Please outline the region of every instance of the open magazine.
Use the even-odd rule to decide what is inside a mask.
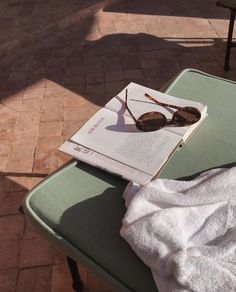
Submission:
[[[184,144],[187,140],[195,131],[207,115],[207,106],[197,102],[168,95],[132,82],[95,114],[67,141],[59,148],[59,150],[72,156],[72,157],[121,176],[126,179],[144,185],[157,175],[171,156],[179,146]],[[141,131],[137,128],[134,118],[137,119],[145,113],[154,112],[162,113],[166,119],[170,122],[176,110],[168,106],[159,105],[145,96],[150,96],[159,102],[180,107],[194,107],[201,113],[201,117],[199,121],[189,126],[176,126],[168,122],[159,130],[147,132]],[[129,109],[127,111],[127,104]]]

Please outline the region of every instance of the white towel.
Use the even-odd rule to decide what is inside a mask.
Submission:
[[[121,236],[126,239],[138,256],[151,268],[156,285],[160,292],[176,291],[223,292],[236,291],[236,166],[229,169],[216,169],[205,172],[192,181],[182,181],[163,179],[157,179],[142,187],[130,183],[124,193],[124,197],[127,209],[121,230]]]

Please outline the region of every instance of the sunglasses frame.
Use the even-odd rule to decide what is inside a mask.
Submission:
[[[177,110],[175,113],[182,110],[186,108],[195,110],[196,112],[199,116],[197,121],[191,124],[185,123],[185,125],[190,125],[195,123],[199,121],[201,117],[201,113],[200,112],[197,108],[191,107],[182,107],[170,104],[160,102],[153,97],[146,93],[145,92],[145,97],[152,101],[158,105],[164,107],[164,108],[169,107]],[[139,125],[138,121],[141,116],[137,119],[135,117],[132,113],[128,105],[128,100],[127,102],[128,96],[128,89],[126,89],[125,100],[125,105],[127,110],[133,119],[135,123],[137,128],[141,131],[148,131],[141,128],[141,126],[137,126],[138,125]],[[164,114],[163,114],[159,112],[149,112],[144,114],[158,113],[162,116],[165,123],[164,124],[164,125],[159,128],[155,129],[158,130],[165,126],[166,125],[172,124],[172,123],[174,119],[174,114],[170,122],[168,122]],[[152,131],[154,130],[149,130]]]

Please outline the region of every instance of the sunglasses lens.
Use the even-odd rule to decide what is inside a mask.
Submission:
[[[179,110],[177,110],[173,116],[172,121],[176,126],[185,126],[193,124],[199,121],[201,117],[201,113],[195,108],[191,107],[184,107]]]
[[[137,121],[136,122],[136,126],[138,130],[146,132],[151,131],[155,131],[165,126],[166,122],[167,122],[166,117],[162,114],[158,112],[148,112],[150,113],[146,113],[139,117]]]

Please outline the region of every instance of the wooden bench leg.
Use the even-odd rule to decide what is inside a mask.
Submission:
[[[230,15],[230,19],[228,32],[227,47],[226,45],[225,61],[224,68],[227,72],[230,69],[229,64],[230,55],[232,44],[232,38],[234,25],[235,15],[235,10],[231,10]]]
[[[72,278],[72,285],[73,289],[77,292],[81,292],[83,290],[84,286],[82,280],[81,280],[78,268],[76,261],[75,261],[69,257],[67,257],[67,260],[69,268]]]

